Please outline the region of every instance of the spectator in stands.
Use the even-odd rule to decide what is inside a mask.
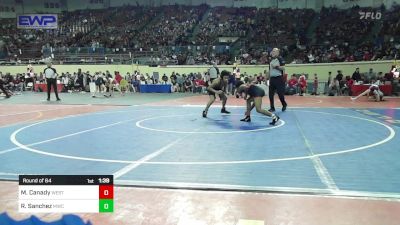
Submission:
[[[172,63],[194,62],[188,56],[193,56],[195,63],[200,64],[210,63],[211,58],[221,64],[228,64],[232,57],[230,49],[220,52],[218,48],[214,49],[198,50],[199,55],[194,55],[193,49],[182,48],[178,51],[163,50],[163,47],[197,45],[213,46],[218,37],[222,35],[240,37],[244,43],[241,47],[240,57],[243,63],[248,64],[260,63],[265,64],[269,63],[266,52],[270,49],[261,49],[256,46],[264,46],[268,43],[280,43],[287,53],[295,63],[373,60],[386,59],[393,59],[397,50],[399,33],[399,6],[395,6],[386,10],[381,29],[374,34],[374,20],[360,20],[358,12],[360,8],[339,9],[334,7],[323,8],[318,12],[308,9],[293,9],[217,7],[210,9],[207,5],[193,6],[172,5],[159,7],[118,7],[111,10],[106,9],[96,10],[81,10],[61,13],[59,24],[60,29],[54,32],[45,32],[41,30],[29,31],[18,30],[14,20],[2,20],[0,28],[4,40],[0,40],[0,50],[5,51],[9,61],[18,55],[21,48],[25,58],[37,58],[48,55],[53,51],[56,58],[61,57],[60,61],[68,61],[63,55],[78,53],[78,62],[83,63],[79,59],[86,56],[80,56],[85,50],[97,57],[98,47],[119,54],[127,49],[140,52],[153,50],[151,58],[163,60],[165,56]],[[313,45],[306,36],[314,17],[319,19],[317,27],[314,31],[317,46]],[[23,47],[26,45],[32,46],[32,50],[36,49],[32,55]],[[370,40],[362,41],[372,34],[375,43],[369,43]],[[117,57],[112,56],[105,60],[109,63]],[[372,8],[362,9],[369,12]],[[199,32],[194,32],[196,25]]]

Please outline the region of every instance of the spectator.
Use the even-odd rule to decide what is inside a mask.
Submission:
[[[286,94],[291,95],[293,95],[297,93],[298,83],[297,78],[295,74],[292,74],[291,79],[289,79],[286,89]]]
[[[314,74],[313,89],[312,95],[316,95],[320,94],[318,92],[318,77],[316,73]]]
[[[167,84],[168,82],[168,78],[165,73],[164,73],[162,77],[162,84]]]
[[[366,79],[368,80],[365,80],[365,83],[368,83],[372,80],[376,80],[376,73],[372,70],[374,69],[370,68],[368,73],[366,73]]]
[[[328,90],[328,95],[331,96],[340,95],[340,87],[339,82],[336,77],[335,77],[331,83],[330,84]]]
[[[359,70],[359,68],[356,68],[356,69],[352,76],[352,80],[356,82],[361,81],[361,76]]]
[[[351,78],[349,77],[351,76],[346,76],[346,82],[342,90],[343,95],[344,94],[346,93],[350,96],[352,96],[352,88],[354,84],[354,80]]]
[[[339,73],[336,75],[336,78],[339,83],[339,87],[340,87],[338,90],[338,95],[341,95],[341,93],[340,93],[343,87],[344,87],[345,81],[343,79],[344,75],[343,75],[341,70],[336,71]]]
[[[307,84],[306,78],[304,74],[302,74],[299,78],[298,82],[299,92],[299,96],[304,96],[302,95],[306,92]]]

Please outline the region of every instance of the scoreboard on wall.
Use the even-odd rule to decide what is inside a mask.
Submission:
[[[19,175],[19,200],[18,204],[19,212],[28,213],[111,213],[114,209],[114,198],[113,175]]]

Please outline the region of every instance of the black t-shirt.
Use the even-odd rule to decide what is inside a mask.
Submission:
[[[343,74],[337,74],[337,76],[336,77],[339,82],[343,80]]]
[[[355,81],[361,80],[361,76],[359,72],[354,72],[352,76],[352,79]]]

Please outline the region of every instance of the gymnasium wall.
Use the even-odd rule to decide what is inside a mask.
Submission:
[[[36,0],[32,1],[24,1],[23,3],[23,7],[20,8],[23,9],[23,12],[17,12],[17,14],[28,13],[61,13],[61,12],[63,9],[63,5],[61,1],[59,0]],[[45,8],[45,3],[50,4],[57,4],[60,6],[57,8]]]
[[[286,66],[286,73],[290,75],[294,73],[298,74],[301,73],[305,73],[312,77],[314,73],[317,73],[320,81],[326,81],[328,77],[328,72],[332,70],[332,75],[336,76],[338,70],[342,70],[343,74],[351,76],[357,67],[359,67],[361,73],[368,72],[371,67],[376,72],[383,72],[383,74],[389,72],[391,65],[395,62],[391,61],[373,61],[371,62],[334,63],[308,64],[291,64]],[[147,73],[151,74],[158,71],[160,75],[165,74],[169,76],[174,71],[181,74],[187,74],[191,72],[204,72],[208,70],[209,66],[178,66],[158,67],[154,67],[131,65],[54,65],[54,67],[59,73],[66,72],[71,72],[69,73],[77,72],[78,68],[81,68],[84,72],[89,71],[93,73],[97,71],[101,71],[105,72],[107,70],[111,72],[118,71],[124,75],[128,72],[132,73],[133,71],[138,70],[142,73],[146,74]],[[239,65],[242,74],[245,72],[249,75],[254,75],[269,69],[267,65],[259,65],[255,66],[251,65]],[[13,74],[26,72],[26,66],[0,66],[0,70],[3,74],[8,72]],[[37,73],[43,71],[46,66],[44,65],[35,65],[33,70]],[[232,66],[219,66],[220,71],[225,70],[232,71]]]

